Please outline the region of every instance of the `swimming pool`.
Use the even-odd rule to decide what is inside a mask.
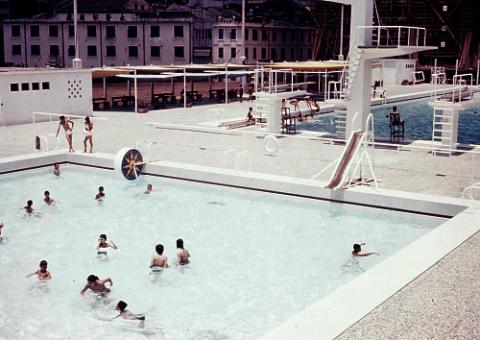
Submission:
[[[0,291],[9,293],[0,299],[0,337],[10,338],[141,338],[163,334],[165,339],[251,339],[257,337],[399,250],[446,220],[441,218],[243,190],[146,176],[133,183],[118,178],[110,171],[68,165],[64,167],[61,177],[54,177],[48,168],[1,176],[0,181],[2,200],[0,215],[6,224],[3,234],[7,239],[0,246]],[[112,278],[114,283],[110,297],[112,304],[106,304],[78,294],[89,274]],[[120,320],[111,323],[95,320],[94,315],[113,315],[112,306],[119,298],[128,301],[130,311],[147,313],[146,329],[138,329],[136,322]],[[158,242],[164,245],[172,267],[157,277],[150,275],[147,267],[154,247]],[[183,237],[192,255],[192,263],[187,267],[173,267],[175,239]],[[95,244],[100,233],[106,233],[119,247],[118,251],[111,251],[107,262],[96,259]],[[41,259],[48,260],[53,280],[47,283],[48,290],[35,283],[35,278],[24,279],[24,275],[35,271]],[[380,257],[373,256],[354,261],[349,254],[353,242],[368,241],[368,249],[380,252]],[[49,190],[58,203],[54,207],[42,203],[43,190]],[[38,215],[26,216],[22,208],[28,199],[32,199]],[[99,185],[104,185],[107,197],[101,204],[93,199]],[[153,183],[154,192],[150,195],[142,195],[147,183]]]
[[[433,108],[428,105],[428,100],[417,100],[408,102],[393,104],[378,108],[371,108],[374,115],[375,131],[375,138],[380,139],[390,139],[389,119],[386,117],[392,110],[392,108],[395,104],[405,121],[405,139],[416,140],[432,140],[432,130]],[[477,106],[460,112],[459,121],[458,142],[466,144],[480,144],[480,102]],[[297,127],[299,130],[314,131],[322,131],[335,134],[335,125],[332,117],[319,117],[312,121],[299,122]]]

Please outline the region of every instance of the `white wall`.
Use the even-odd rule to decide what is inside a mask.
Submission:
[[[409,82],[414,82],[414,76],[416,61],[415,59],[388,59],[382,60],[383,68],[383,79],[384,85],[401,85],[404,80],[406,80]]]
[[[4,72],[0,73],[0,99],[1,103],[0,116],[0,126],[32,122],[32,111],[38,111],[56,113],[68,115],[86,115],[92,113],[92,76],[90,70],[53,70],[43,69],[39,70]],[[18,84],[18,91],[12,91],[12,84]],[[49,89],[44,88],[44,83],[48,83]],[[38,91],[32,88],[38,84]],[[38,118],[45,121],[48,117]],[[22,90],[22,85],[29,88]]]

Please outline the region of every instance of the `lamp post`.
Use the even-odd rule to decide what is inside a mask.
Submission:
[[[78,47],[79,47],[78,41],[77,24],[77,0],[74,0],[73,3],[74,19],[73,17],[74,23],[74,33],[75,57],[72,61],[72,66],[74,69],[78,69],[82,68],[82,61],[79,56],[79,51]]]

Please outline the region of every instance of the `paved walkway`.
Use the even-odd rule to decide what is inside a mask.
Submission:
[[[154,111],[143,114],[120,112],[94,113],[109,120],[94,120],[94,151],[112,153],[125,146],[135,146],[137,142],[146,138],[157,141],[157,145],[149,151],[145,150],[150,159],[187,162],[220,167],[233,167],[233,162],[225,152],[230,149],[250,152],[252,171],[304,178],[310,178],[339,157],[344,146],[332,144],[318,138],[319,134],[306,133],[280,138],[280,151],[274,156],[265,155],[262,135],[252,127],[244,129],[245,135],[199,134],[194,132],[147,129],[145,122],[156,122],[203,126],[211,125],[214,115],[205,107]],[[480,248],[480,235],[477,234],[345,332],[339,339],[449,339],[456,338],[471,339],[480,338],[479,308],[480,302],[480,282],[476,277],[480,267],[478,252]],[[480,181],[480,173],[473,169],[480,169],[480,154],[461,154],[449,157],[433,157],[428,149],[418,149],[406,147],[400,150],[380,149],[375,150],[375,172],[382,188],[437,195],[458,197],[466,186]],[[46,122],[6,127],[0,127],[1,140],[0,157],[5,157],[33,153],[35,135],[47,135],[51,148],[58,142],[50,135],[56,132],[57,122]],[[245,117],[251,102],[214,105],[226,112],[216,119],[226,120]],[[83,120],[75,120],[74,141],[77,152],[82,152]],[[329,171],[318,177],[324,182],[329,178]],[[240,164],[241,169],[247,169],[248,165],[246,158]],[[65,139],[62,134],[59,139],[61,147],[65,147]],[[368,178],[368,171],[362,174]]]

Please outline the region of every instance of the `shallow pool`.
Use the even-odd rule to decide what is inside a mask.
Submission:
[[[277,325],[442,223],[444,219],[427,216],[194,183],[145,176],[132,183],[116,177],[112,171],[63,165],[61,177],[52,176],[50,168],[0,176],[0,219],[5,222],[4,239],[0,246],[0,338],[15,339],[78,339],[82,338],[133,339],[148,337],[170,339],[254,339]],[[112,292],[106,301],[79,294],[89,274],[113,278]],[[132,312],[146,312],[145,328],[138,328],[138,321],[117,320],[110,322],[97,320],[97,316],[114,316],[113,305],[120,299],[127,301]],[[164,244],[171,267],[159,275],[150,275],[148,265],[157,242]],[[98,259],[94,250],[99,233],[105,233],[120,249],[110,251],[107,261]],[[174,266],[175,240],[182,237],[192,256],[192,262],[186,267]],[[35,277],[25,278],[26,274],[35,271],[41,259],[47,260],[53,279],[45,284],[38,284]],[[355,260],[350,255],[352,242],[368,241],[366,250],[374,250],[382,255]],[[44,190],[49,190],[56,201],[56,206],[47,206],[42,200]],[[28,199],[34,200],[35,213],[28,217],[22,208]],[[105,186],[106,200],[100,203],[94,200],[99,185]],[[147,183],[153,183],[154,192],[149,195],[143,195]]]
[[[433,108],[428,105],[428,100],[419,100],[395,104],[405,121],[405,139],[416,140],[432,140],[432,130]],[[461,112],[459,118],[458,142],[466,144],[480,144],[480,102],[477,106]],[[374,115],[375,129],[375,139],[390,139],[389,119],[388,115],[392,110],[393,104],[379,108],[371,108]],[[319,117],[312,121],[299,122],[297,128],[300,130],[329,132],[327,133],[336,134],[334,121],[332,117]]]

